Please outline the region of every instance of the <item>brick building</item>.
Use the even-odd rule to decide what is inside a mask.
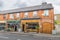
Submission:
[[[20,8],[12,10],[2,11],[0,13],[1,17],[0,15],[0,20],[3,21],[5,24],[6,25],[5,28],[7,28],[9,24],[10,24],[10,25],[19,23],[20,27],[21,27],[23,32],[29,32],[27,31],[32,32],[36,32],[47,33],[51,33],[53,29],[54,25],[54,10],[52,4],[48,4],[45,2],[40,5],[30,7]],[[5,21],[6,22],[4,22],[4,21]]]

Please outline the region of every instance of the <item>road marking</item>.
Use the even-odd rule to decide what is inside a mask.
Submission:
[[[20,40],[22,39],[18,39],[16,40]]]
[[[0,38],[8,39],[8,37],[0,36]]]

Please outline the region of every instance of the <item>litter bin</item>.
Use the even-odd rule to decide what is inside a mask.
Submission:
[[[56,30],[52,30],[52,34],[55,35],[57,34]]]

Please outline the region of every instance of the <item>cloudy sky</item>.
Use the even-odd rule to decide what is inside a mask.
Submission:
[[[21,7],[19,8],[29,6],[39,5],[43,2],[52,3],[54,7],[54,13],[56,14],[60,14],[60,0],[44,0],[46,1],[42,0],[0,0],[0,5],[1,5],[0,9],[1,11],[5,10],[9,10],[17,8]]]

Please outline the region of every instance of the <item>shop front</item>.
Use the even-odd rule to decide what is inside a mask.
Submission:
[[[19,21],[15,20],[9,20],[8,22],[7,20],[8,29],[11,31],[18,31],[19,26],[20,27],[19,23],[20,25]]]
[[[27,19],[23,19],[22,21],[21,19],[21,24],[22,26],[21,27],[23,32],[33,32],[42,33],[46,33],[51,34],[53,29],[53,21],[52,23],[53,20],[46,21],[48,20],[46,19],[47,20],[43,19],[45,20],[37,19],[32,19],[34,20],[29,19],[25,20]]]
[[[40,20],[38,19],[36,20],[21,20],[21,24],[22,26],[21,27],[23,32],[39,32],[40,25],[38,24],[40,24]]]
[[[7,21],[0,21],[0,31],[5,30],[6,22]]]

